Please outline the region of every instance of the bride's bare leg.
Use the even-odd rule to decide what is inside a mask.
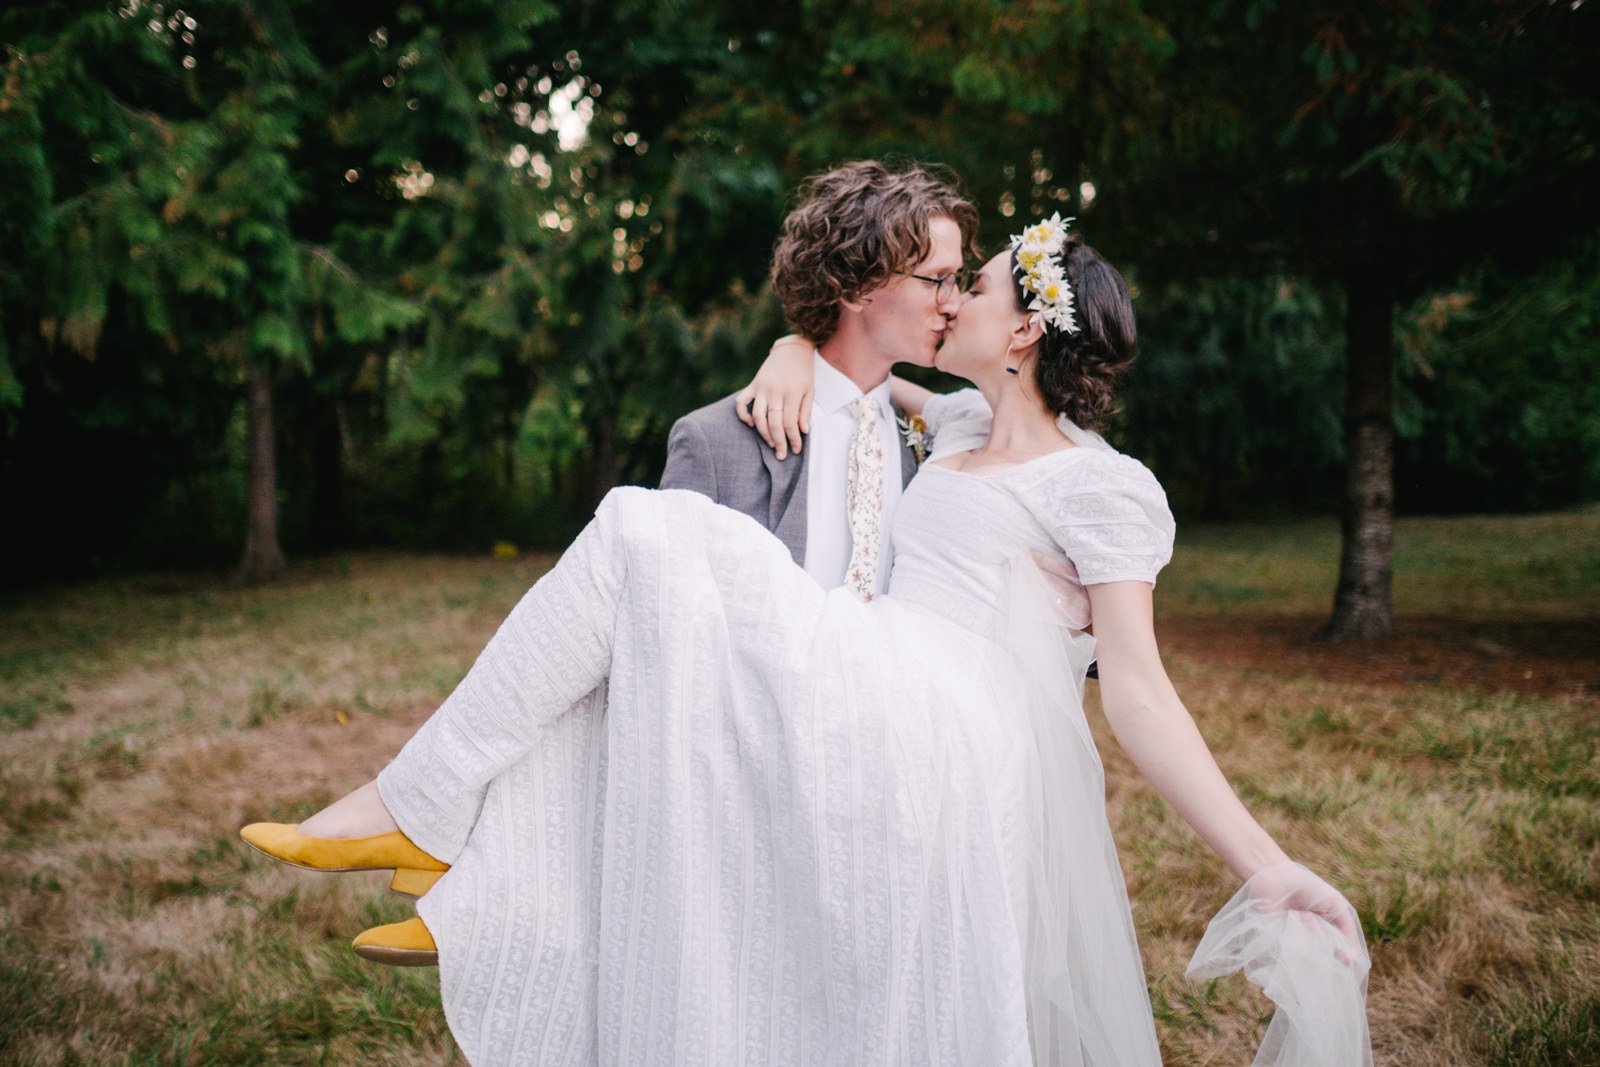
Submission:
[[[298,825],[298,832],[308,837],[337,839],[368,837],[390,832],[399,828],[379,794],[375,778],[313,815]]]

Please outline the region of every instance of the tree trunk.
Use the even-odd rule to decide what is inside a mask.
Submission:
[[[1354,269],[1346,279],[1347,386],[1345,408],[1346,484],[1342,524],[1341,560],[1333,614],[1322,634],[1329,639],[1386,637],[1392,634],[1393,465],[1393,315],[1395,299],[1392,286],[1377,270]]]
[[[501,441],[502,445],[503,481],[508,493],[513,489],[515,482],[515,468],[514,463],[516,427],[515,414],[508,405],[502,408]]]
[[[286,568],[286,561],[278,540],[277,491],[271,386],[268,368],[252,362],[248,370],[247,444],[248,453],[247,525],[245,547],[239,570],[240,578],[247,582],[262,582],[280,575]]]
[[[310,542],[318,551],[342,546],[345,536],[345,509],[342,462],[344,450],[338,396],[326,393],[313,382],[311,395],[312,415],[311,451],[312,459],[311,514]]]
[[[607,410],[597,410],[590,421],[591,445],[590,492],[592,503],[596,503],[618,484],[616,445],[617,421],[615,414]]]

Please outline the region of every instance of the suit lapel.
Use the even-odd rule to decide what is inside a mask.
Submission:
[[[805,449],[797,456],[791,455],[787,460],[779,461],[771,448],[762,443],[759,446],[762,459],[771,481],[771,491],[767,526],[790,551],[797,565],[804,567],[807,527],[806,463],[811,452]]]

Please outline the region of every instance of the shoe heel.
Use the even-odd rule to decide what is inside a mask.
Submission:
[[[445,872],[437,871],[426,871],[410,868],[396,868],[389,887],[393,893],[414,898],[424,896],[434,885]]]
[[[389,893],[397,893],[401,896],[421,896],[434,887],[434,883],[443,874],[443,870],[417,870],[412,867],[395,867],[395,877],[389,880]]]

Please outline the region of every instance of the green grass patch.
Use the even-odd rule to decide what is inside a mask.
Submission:
[[[1600,616],[1600,506],[1549,515],[1496,517],[1403,518],[1396,521],[1394,548],[1395,606],[1398,612],[1471,618]],[[1173,561],[1160,578],[1158,601],[1163,614],[1314,614],[1329,611],[1338,574],[1339,536],[1337,521],[1326,519],[1263,524],[1180,525]]]
[[[1600,995],[1591,995],[1568,1000],[1545,998],[1526,1000],[1519,998],[1487,1018],[1484,1025],[1483,1049],[1488,1067],[1592,1067],[1600,1062]]]

